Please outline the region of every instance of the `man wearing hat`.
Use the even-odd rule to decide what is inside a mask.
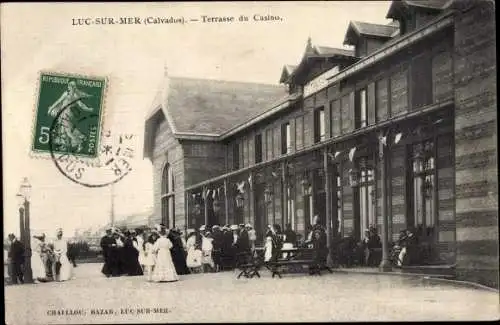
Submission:
[[[17,239],[15,235],[11,233],[7,236],[10,242],[10,248],[8,254],[8,258],[10,263],[11,269],[11,280],[13,284],[24,283],[24,279],[23,270],[25,259],[25,248],[23,244]]]

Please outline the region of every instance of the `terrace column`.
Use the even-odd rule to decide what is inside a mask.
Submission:
[[[390,271],[392,268],[389,259],[388,229],[387,202],[387,196],[386,161],[386,150],[383,142],[379,138],[379,149],[380,175],[380,179],[382,183],[381,190],[382,204],[381,208],[382,222],[382,259],[381,263],[379,267],[382,272]],[[390,135],[388,133],[387,138],[387,147],[391,143],[390,138],[389,140]],[[380,135],[383,137],[383,134]]]
[[[207,226],[208,222],[208,202],[207,204],[208,198],[208,187],[204,187],[203,189],[204,197],[204,225]]]
[[[289,223],[288,220],[288,193],[287,180],[286,163],[282,161],[281,165],[281,169],[282,173],[281,174],[282,196],[282,221],[283,229],[285,229],[287,223]]]
[[[332,260],[331,256],[332,248],[332,219],[331,212],[332,214],[331,207],[331,191],[330,187],[331,183],[331,169],[329,168],[328,157],[328,150],[325,146],[323,153],[323,164],[325,179],[325,214],[326,220],[327,246],[328,250],[327,263],[328,265],[332,265]]]
[[[229,224],[229,211],[228,192],[228,180],[226,179],[224,179],[224,198],[225,216],[225,224]]]
[[[251,171],[249,173],[249,189],[250,187],[249,196],[249,214],[248,223],[251,223],[253,227],[254,225],[255,227],[255,219],[256,211],[254,191],[255,191],[254,186],[255,182],[254,178],[255,174]]]

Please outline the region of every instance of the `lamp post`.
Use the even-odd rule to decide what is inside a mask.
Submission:
[[[31,266],[31,246],[30,223],[30,202],[29,202],[31,191],[31,186],[29,182],[27,176],[22,181],[19,192],[16,196],[19,204],[20,218],[20,236],[25,248],[25,257],[24,280],[25,283],[33,283],[33,276]]]

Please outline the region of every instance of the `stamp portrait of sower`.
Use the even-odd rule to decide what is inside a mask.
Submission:
[[[94,109],[86,105],[83,101],[84,98],[87,98],[92,96],[77,88],[76,81],[72,80],[69,81],[67,90],[48,108],[48,114],[55,118],[60,113],[61,113],[53,141],[59,145],[64,145],[68,144],[78,153],[82,151],[82,145],[86,138],[86,135],[75,126],[76,122],[75,119],[77,114],[74,113],[74,109],[80,109],[91,113]],[[67,142],[61,139],[67,136]]]
[[[101,131],[101,118],[103,114],[103,108],[106,79],[97,77],[88,77],[68,74],[50,73],[41,73],[35,124],[32,142],[32,150],[36,152],[47,153],[51,152],[73,154],[84,157],[97,157],[99,138]]]

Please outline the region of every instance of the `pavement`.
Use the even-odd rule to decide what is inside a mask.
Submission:
[[[179,276],[181,281],[170,283],[148,283],[143,276],[107,278],[100,274],[101,263],[80,264],[74,271],[75,278],[70,281],[6,286],[5,291],[6,324],[18,325],[31,324],[146,323],[195,322],[239,322],[394,321],[498,320],[500,316],[500,304],[498,292],[458,286],[446,283],[433,284],[424,281],[422,277],[410,277],[338,272],[316,276],[304,274],[289,274],[280,279],[271,277],[269,271],[261,271],[261,278],[244,278],[236,279],[237,271]]]

